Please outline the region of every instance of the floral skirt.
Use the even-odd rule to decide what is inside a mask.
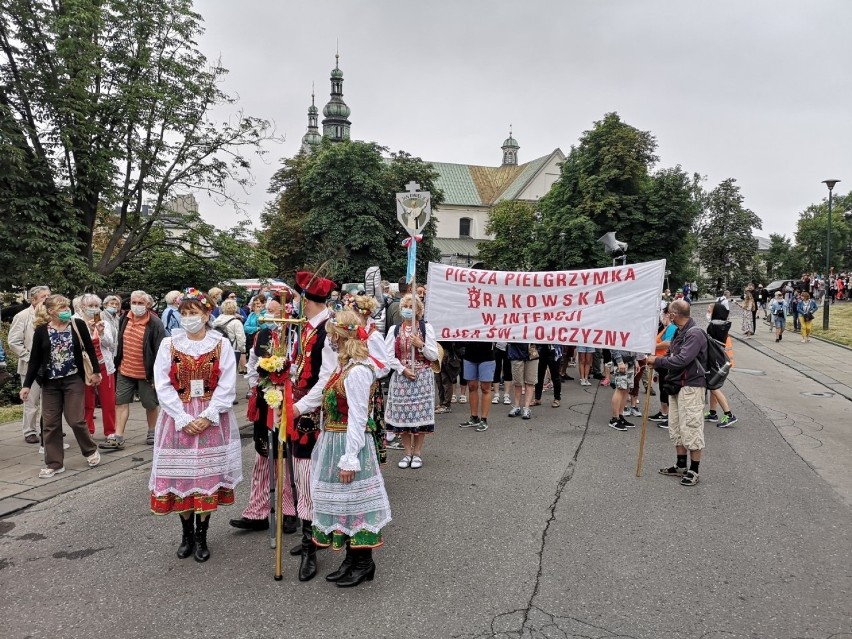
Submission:
[[[430,367],[425,367],[418,370],[415,380],[410,380],[401,374],[395,373],[391,376],[385,413],[385,420],[388,425],[392,426],[395,432],[434,433],[434,413],[435,397],[434,374]]]
[[[223,505],[233,503],[233,490],[242,479],[242,465],[241,446],[237,422],[233,410],[220,414],[219,425],[213,424],[199,435],[192,435],[175,429],[174,419],[161,410],[156,426],[153,463],[149,484],[152,508],[155,513],[184,512],[193,508],[198,512],[214,511],[218,504]],[[187,414],[198,416],[209,405],[204,401],[195,397],[186,407]]]
[[[313,503],[313,538],[316,545],[323,547],[331,546],[336,549],[342,548],[348,538],[352,548],[374,548],[382,545],[382,530],[391,520],[391,511],[377,457],[373,438],[368,436],[359,454],[360,471],[356,472],[353,481],[347,484],[340,482],[338,463],[346,451],[346,432],[323,431],[313,451],[311,463],[311,495]]]

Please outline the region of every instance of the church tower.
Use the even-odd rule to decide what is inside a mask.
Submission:
[[[302,150],[306,153],[310,154],[319,146],[322,140],[322,136],[319,131],[318,126],[318,110],[315,104],[315,96],[312,88],[312,103],[308,110],[308,128],[302,139]]]
[[[511,124],[510,126],[509,137],[504,141],[502,147],[503,153],[502,166],[516,166],[518,163],[518,154],[517,154],[519,147],[518,142],[513,137]]]
[[[339,67],[339,54],[335,54],[336,64],[330,75],[331,87],[331,96],[330,100],[323,109],[324,118],[322,122],[323,128],[323,137],[329,139],[334,142],[338,142],[350,139],[350,131],[351,123],[348,118],[351,112],[343,100],[342,86],[343,82],[343,74]]]

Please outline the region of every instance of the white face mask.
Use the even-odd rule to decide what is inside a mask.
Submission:
[[[135,304],[137,305],[131,305],[131,311],[135,316],[140,317],[147,313],[147,308],[145,305],[141,305]]]
[[[98,313],[100,312],[100,309],[98,308],[87,307],[85,310],[85,314],[89,317],[93,317]]]
[[[180,320],[181,327],[189,334],[195,334],[201,331],[205,323],[203,318],[198,316],[182,316]]]

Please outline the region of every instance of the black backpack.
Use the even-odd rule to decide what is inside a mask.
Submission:
[[[707,343],[707,360],[704,369],[705,384],[708,390],[716,390],[722,387],[726,380],[731,367],[730,360],[726,352],[724,344],[712,338],[705,332]]]

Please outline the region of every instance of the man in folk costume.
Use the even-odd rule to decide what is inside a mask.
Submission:
[[[300,581],[308,581],[317,574],[316,548],[312,538],[313,505],[310,490],[310,477],[311,455],[319,435],[319,408],[325,383],[336,368],[337,362],[333,352],[326,343],[326,323],[331,315],[325,303],[335,285],[333,281],[304,271],[296,274],[296,285],[302,296],[303,314],[307,321],[302,330],[298,351],[293,358],[291,370],[293,374],[293,422],[288,425],[288,438],[292,455],[292,467],[297,493],[297,515],[302,521],[301,559],[298,576]]]
[[[274,323],[261,324],[261,326],[249,355],[248,367],[248,382],[253,391],[253,396],[249,406],[249,417],[254,423],[254,444],[257,453],[251,479],[250,495],[248,505],[239,519],[230,519],[230,525],[238,529],[254,531],[268,529],[270,512],[270,472],[274,472],[275,450],[271,451],[273,460],[270,464],[268,439],[269,430],[275,427],[273,411],[269,408],[264,399],[264,394],[258,386],[261,377],[269,374],[258,366],[259,359],[268,355],[278,346],[279,335],[278,328]],[[290,484],[285,482],[280,503],[284,504],[284,533],[289,534],[298,531],[299,521],[295,516]],[[277,296],[266,301],[265,307],[267,315],[278,318],[282,306]]]

